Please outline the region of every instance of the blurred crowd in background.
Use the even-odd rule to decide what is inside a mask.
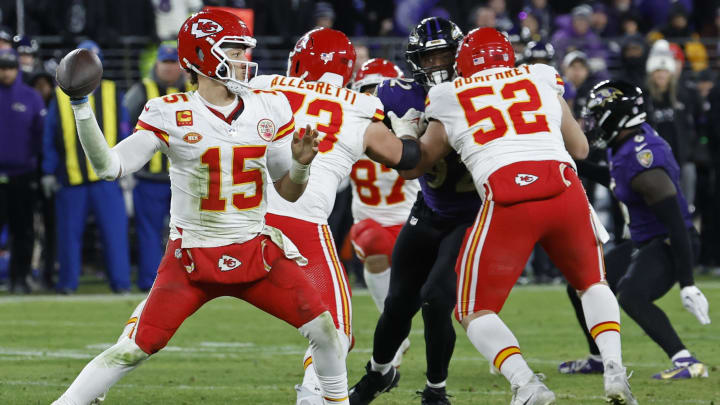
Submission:
[[[373,56],[387,58],[405,70],[404,51],[410,30],[424,17],[441,16],[455,21],[464,31],[489,25],[507,33],[515,47],[518,63],[546,63],[554,66],[565,79],[565,97],[579,119],[590,89],[602,79],[621,78],[638,85],[645,94],[650,120],[661,136],[669,142],[682,169],[682,186],[702,236],[702,252],[698,260],[698,271],[720,277],[720,88],[717,84],[720,52],[720,0],[613,0],[586,2],[549,2],[545,0],[350,0],[339,1],[285,0],[0,0],[0,289],[16,293],[46,290],[67,294],[75,292],[81,280],[107,280],[113,292],[125,293],[135,288],[145,292],[151,287],[166,237],[170,193],[166,157],[157,154],[139,174],[116,182],[100,181],[91,169],[76,138],[68,97],[56,88],[54,73],[61,56],[79,46],[96,52],[104,63],[104,80],[92,99],[98,120],[111,146],[130,134],[146,99],[192,89],[177,62],[176,34],[186,17],[206,6],[242,9],[259,43],[252,56],[259,64],[260,74],[284,73],[288,53],[300,35],[315,27],[332,27],[352,36],[358,55],[357,67]],[[359,268],[345,237],[351,223],[348,190],[340,191],[331,224],[349,270]],[[587,191],[617,241],[625,237],[622,211],[611,195],[587,182]],[[558,282],[559,276],[542,251],[536,251],[528,266],[527,282]],[[601,162],[605,157],[596,152],[589,158]]]

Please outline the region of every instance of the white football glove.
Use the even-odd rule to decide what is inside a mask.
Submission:
[[[391,122],[392,129],[398,137],[405,136],[411,136],[417,139],[422,135],[427,127],[427,123],[424,116],[424,113],[413,108],[410,108],[402,117],[398,117],[393,111],[389,111],[387,114]]]
[[[711,321],[708,313],[709,309],[709,304],[706,298],[700,290],[695,285],[683,287],[680,293],[683,306],[698,319],[701,324],[705,325],[711,323]]]

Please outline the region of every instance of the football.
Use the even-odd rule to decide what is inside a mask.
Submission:
[[[56,73],[56,80],[61,89],[72,98],[81,98],[93,92],[100,83],[102,79],[103,69],[101,61],[95,53],[86,49],[75,49],[63,57],[58,66]]]

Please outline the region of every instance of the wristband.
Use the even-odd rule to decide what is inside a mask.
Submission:
[[[293,158],[291,167],[288,174],[291,181],[294,183],[302,185],[307,183],[309,177],[310,171],[310,164],[302,164],[297,161]]]
[[[84,97],[75,99],[76,98],[71,98],[71,104],[74,105],[82,104],[88,102],[88,100],[89,100],[87,96]]]

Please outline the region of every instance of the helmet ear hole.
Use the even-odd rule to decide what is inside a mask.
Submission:
[[[294,73],[297,75],[299,72],[299,63],[300,65],[299,61],[297,61],[295,62]]]
[[[200,47],[196,47],[196,53],[198,58],[200,62],[203,62],[204,60],[204,54],[201,48]]]

